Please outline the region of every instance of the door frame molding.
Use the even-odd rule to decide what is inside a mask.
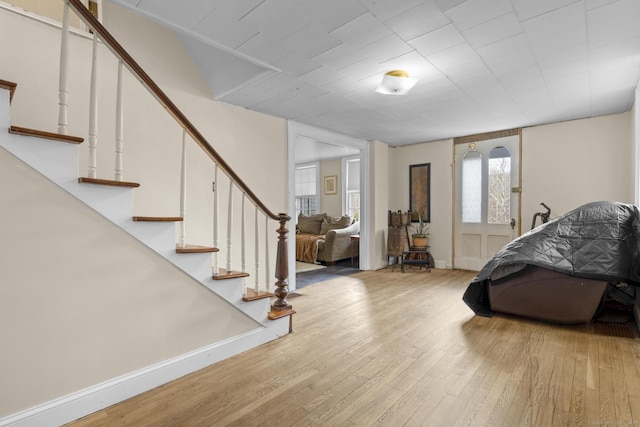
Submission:
[[[512,128],[514,129],[503,130],[457,137],[453,138],[452,155],[452,193],[452,224],[451,247],[451,255],[452,269],[456,269],[455,260],[455,244],[456,222],[456,204],[457,196],[456,191],[457,187],[456,176],[456,145],[465,144],[499,138],[519,135],[519,160],[518,187],[522,188],[522,128]],[[520,236],[522,229],[522,189],[518,194],[517,231],[517,235]]]

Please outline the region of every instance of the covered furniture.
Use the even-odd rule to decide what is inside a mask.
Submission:
[[[489,317],[496,311],[514,314],[562,323],[578,323],[590,320],[603,297],[608,283],[626,283],[635,287],[640,283],[639,210],[633,205],[614,202],[595,202],[584,205],[525,234],[503,247],[482,269],[469,285],[463,296],[464,302],[478,315]]]
[[[332,266],[337,261],[351,258],[351,240],[350,236],[359,234],[359,223],[348,216],[332,217],[324,213],[308,216],[301,213],[298,217],[298,222],[296,231],[296,260],[309,263],[322,262]]]

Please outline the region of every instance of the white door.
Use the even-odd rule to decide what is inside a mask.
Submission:
[[[456,185],[455,205],[454,268],[478,271],[499,249],[519,235],[520,187],[519,179],[520,139],[518,135],[492,139],[465,144],[456,144],[455,149],[455,179]]]

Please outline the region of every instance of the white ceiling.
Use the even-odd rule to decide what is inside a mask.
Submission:
[[[368,140],[377,139],[393,146],[627,111],[632,105],[640,71],[640,0],[185,0],[110,0],[171,26],[178,32],[219,101]],[[421,80],[407,96],[383,95],[373,92],[385,72],[402,68]]]

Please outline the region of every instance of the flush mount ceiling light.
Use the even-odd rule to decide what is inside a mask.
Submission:
[[[415,78],[410,78],[408,72],[403,70],[394,70],[386,73],[383,77],[382,81],[375,91],[378,93],[390,95],[402,95],[407,94],[416,83],[419,80]]]

